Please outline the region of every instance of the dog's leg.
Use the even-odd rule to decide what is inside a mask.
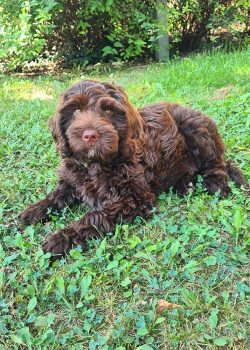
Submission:
[[[116,223],[121,221],[126,222],[133,220],[137,216],[147,216],[154,204],[151,200],[145,202],[145,198],[141,199],[141,200],[137,198],[137,202],[133,201],[134,200],[129,201],[125,199],[118,202],[114,202],[106,205],[104,209],[87,213],[83,218],[55,234],[52,235],[44,242],[43,247],[44,252],[51,252],[54,256],[51,260],[57,259],[64,255],[74,246],[81,245],[84,251],[86,248],[86,242],[88,238],[97,237],[106,233],[113,231]],[[154,197],[153,193],[151,197]]]
[[[231,190],[228,184],[228,176],[225,162],[222,160],[216,160],[218,161],[214,161],[208,162],[207,166],[202,169],[201,173],[203,177],[204,181],[204,185],[206,189],[207,189],[209,193],[214,194],[219,191],[222,197],[226,197],[230,192]]]
[[[94,211],[86,214],[83,218],[78,221],[73,223],[69,226],[53,235],[49,236],[47,240],[44,242],[43,247],[44,252],[51,252],[53,255],[52,260],[60,258],[72,248],[78,245],[82,246],[82,250],[86,250],[86,242],[88,238],[101,236],[100,234],[112,231],[114,227],[116,220],[112,219],[111,214],[103,211]]]
[[[66,205],[69,206],[76,202],[76,197],[73,189],[68,183],[63,180],[60,180],[55,190],[48,194],[45,199],[39,201],[28,206],[21,214],[19,218],[21,223],[26,225],[35,223],[42,220],[46,219],[48,216],[48,209],[55,210],[62,210]]]
[[[220,195],[224,197],[228,195],[230,191],[230,187],[228,185],[228,174],[226,168],[226,164],[223,157],[225,150],[221,137],[218,132],[218,129],[214,121],[209,117],[196,110],[178,105],[174,104],[170,104],[168,108],[185,140],[189,151],[192,155],[196,164],[199,174],[201,174],[204,180],[204,185],[208,192],[212,194],[220,190]]]
[[[175,185],[173,189],[176,191],[179,196],[183,196],[187,194],[191,191],[192,191],[195,181],[195,175],[190,175],[186,174],[188,175],[183,176]]]

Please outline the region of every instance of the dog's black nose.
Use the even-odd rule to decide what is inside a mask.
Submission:
[[[98,141],[99,140],[99,136],[100,136],[98,132],[96,130],[90,129],[88,129],[84,131],[82,135],[82,140],[86,142],[87,143],[94,143]]]

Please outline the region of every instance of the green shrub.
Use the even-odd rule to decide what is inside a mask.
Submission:
[[[12,1],[0,0],[0,63],[9,70],[17,70],[24,67],[29,62],[33,61],[43,54],[44,56],[47,45],[47,38],[51,33],[54,27],[51,18],[56,2],[55,0],[48,0]]]
[[[56,45],[66,65],[83,65],[83,64],[121,60],[145,59],[153,56],[155,47],[154,46],[157,36],[157,28],[154,14],[155,10],[155,3],[151,0],[135,2],[131,0],[109,0],[105,1],[97,0],[80,0],[76,2],[61,1],[61,11],[55,15],[53,22],[56,28],[51,44]]]
[[[161,4],[155,0],[145,0],[136,2],[131,0],[56,0],[25,0],[11,1],[0,0],[0,64],[3,69],[15,71],[26,70],[35,66],[29,64],[34,61],[39,65],[54,61],[65,67],[82,66],[99,62],[148,60],[153,58],[157,47],[157,39],[162,31],[169,32],[171,54],[175,55],[209,47],[240,47],[246,44],[246,35],[249,30],[248,17],[248,0],[170,0]],[[160,25],[157,21],[156,15],[159,6],[166,22]]]
[[[247,0],[210,0],[206,1],[200,0],[170,0],[166,9],[167,24],[167,28],[170,34],[170,40],[172,48],[172,52],[177,52],[184,53],[203,48],[212,47],[240,47],[246,43],[247,32],[249,31],[249,19],[248,14],[249,8],[249,4]]]

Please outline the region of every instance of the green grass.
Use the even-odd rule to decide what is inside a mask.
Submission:
[[[42,255],[41,244],[45,235],[80,217],[85,208],[76,208],[52,215],[50,223],[43,225],[39,224],[22,229],[18,224],[17,215],[30,203],[44,197],[56,184],[56,169],[59,162],[47,125],[48,118],[52,115],[59,94],[72,83],[82,78],[93,78],[112,81],[124,86],[132,102],[139,107],[145,104],[163,100],[176,101],[199,108],[216,119],[227,146],[227,157],[234,159],[249,178],[249,112],[250,84],[249,52],[236,52],[231,54],[202,55],[165,64],[110,72],[103,77],[98,71],[88,75],[84,73],[66,73],[59,76],[44,76],[33,78],[0,76],[0,156],[1,162],[0,187],[1,191],[0,218],[1,229],[0,264],[0,349],[7,349],[127,350],[178,349],[249,349],[249,259],[248,250],[250,242],[248,214],[249,204],[248,192],[232,187],[232,194],[226,199],[221,200],[217,195],[210,196],[202,190],[202,183],[198,184],[195,192],[183,198],[179,198],[171,192],[159,196],[158,206],[160,210],[148,223],[139,218],[130,225],[118,225],[114,234],[100,240],[89,241],[89,250],[83,254],[77,249],[71,251],[69,256],[49,267],[49,255]],[[159,299],[178,304],[180,308],[168,309],[157,316],[155,310]],[[225,97],[220,89],[231,85],[231,89]]]

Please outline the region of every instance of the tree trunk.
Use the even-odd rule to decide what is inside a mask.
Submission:
[[[162,0],[157,0],[157,14],[156,12],[157,19],[159,24],[162,29],[160,37],[158,39],[159,50],[156,53],[156,59],[159,61],[165,61],[169,60],[169,38],[168,33],[163,29],[166,27],[166,23],[167,19],[166,11],[164,11],[164,7],[168,5],[167,4],[166,1]]]

